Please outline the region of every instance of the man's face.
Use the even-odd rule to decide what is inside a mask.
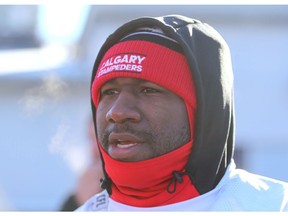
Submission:
[[[159,156],[169,152],[187,143],[190,139],[190,134],[188,117],[186,107],[184,101],[174,93],[158,85],[148,81],[134,78],[117,78],[109,81],[104,84],[101,89],[101,95],[96,115],[97,123],[97,134],[104,149],[112,158],[122,161],[140,161],[145,160]]]

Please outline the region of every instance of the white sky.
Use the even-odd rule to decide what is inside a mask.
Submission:
[[[79,37],[84,27],[85,22],[88,15],[89,9],[89,5],[79,4],[47,4],[39,6],[39,18],[38,16],[39,24],[38,35],[45,41],[51,41],[55,40],[59,42],[68,43],[75,42]]]

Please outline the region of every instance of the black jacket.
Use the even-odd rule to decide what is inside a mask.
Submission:
[[[168,36],[175,39],[182,47],[190,66],[196,89],[197,107],[195,122],[194,140],[192,152],[188,162],[186,168],[191,180],[201,195],[213,189],[218,183],[224,174],[233,156],[234,146],[234,120],[233,87],[233,76],[230,53],[228,46],[221,36],[213,28],[206,24],[196,20],[181,16],[172,15],[157,18],[145,17],[130,21],[119,28],[112,34],[107,39],[100,50],[95,62],[91,81],[93,82],[95,74],[102,58],[106,51],[121,38],[137,28],[142,27],[158,27]],[[95,108],[92,102],[92,110],[95,119]],[[109,187],[109,184],[105,186]]]

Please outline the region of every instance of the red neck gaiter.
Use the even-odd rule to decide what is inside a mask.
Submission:
[[[100,149],[105,162],[105,169],[107,173],[112,180],[112,193],[110,197],[114,200],[125,204],[140,207],[149,207],[160,206],[179,202],[198,196],[199,194],[189,179],[188,175],[182,175],[182,182],[176,182],[173,175],[173,171],[185,172],[184,168],[186,164],[191,151],[192,143],[190,140],[190,142],[181,147],[176,150],[161,156],[148,160],[136,162],[124,162],[113,159],[101,148]]]

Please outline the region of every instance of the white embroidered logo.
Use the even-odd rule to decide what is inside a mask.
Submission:
[[[118,54],[107,59],[103,62],[97,75],[97,78],[105,74],[115,71],[126,71],[140,73],[142,72],[142,62],[145,60],[146,56],[141,54],[131,53],[127,53],[123,54]]]

